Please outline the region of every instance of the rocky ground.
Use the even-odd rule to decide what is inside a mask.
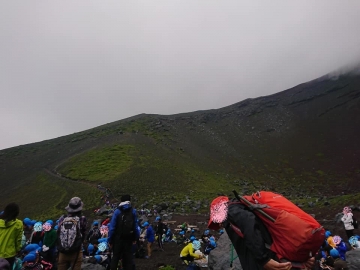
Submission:
[[[180,259],[180,253],[184,245],[178,245],[173,242],[169,243],[164,243],[164,251],[159,251],[156,243],[154,243],[152,255],[150,259],[135,259],[136,269],[139,270],[144,270],[159,269],[159,266],[164,265],[169,265],[173,266],[176,270],[180,269],[186,269],[186,266],[182,264],[182,262]],[[199,231],[194,234],[199,238],[203,232],[206,228],[208,219],[207,216],[201,215],[173,215],[171,219],[176,221],[176,223],[170,226],[173,232],[176,227],[184,222],[188,222],[188,224],[198,226]],[[201,269],[207,269],[206,267]]]

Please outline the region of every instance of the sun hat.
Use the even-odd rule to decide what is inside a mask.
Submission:
[[[33,230],[36,232],[41,232],[43,230],[42,223],[43,222],[36,222],[34,225]]]
[[[198,240],[194,240],[192,243],[192,247],[196,250],[199,250],[201,248],[201,244]]]
[[[224,222],[226,220],[228,207],[229,198],[225,196],[219,196],[213,200],[210,206],[210,218],[208,224],[208,228],[215,230],[221,229],[220,228],[220,224]]]
[[[78,212],[82,210],[83,210],[83,203],[79,197],[73,197],[69,202],[68,206],[65,207],[68,213],[73,213]]]
[[[149,222],[144,222],[142,226],[144,227],[149,226]]]
[[[93,226],[98,226],[99,225],[98,221],[94,221],[93,224]]]

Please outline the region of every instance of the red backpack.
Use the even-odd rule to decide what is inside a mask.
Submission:
[[[285,259],[294,262],[306,262],[310,257],[314,256],[324,242],[325,236],[325,230],[313,217],[302,210],[283,196],[272,192],[266,191],[257,192],[251,196],[240,196],[234,191],[236,198],[254,212],[263,222],[272,236],[273,242],[269,248],[277,255],[280,260]],[[240,229],[233,224],[230,225],[239,236],[243,237]]]

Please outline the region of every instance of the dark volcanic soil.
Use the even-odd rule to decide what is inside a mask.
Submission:
[[[170,265],[177,269],[186,269],[185,265],[182,265],[182,261],[180,259],[180,253],[184,245],[178,245],[173,242],[169,243],[164,243],[164,251],[159,251],[156,243],[154,243],[152,255],[150,259],[135,259],[136,269],[139,270],[145,270],[158,269],[160,265]],[[200,238],[204,230],[206,229],[208,217],[203,215],[173,215],[172,219],[177,222],[173,225],[169,225],[173,232],[177,225],[181,225],[184,221],[191,225],[198,225],[199,231],[195,233],[195,236]],[[203,270],[208,269],[206,268],[202,268]]]

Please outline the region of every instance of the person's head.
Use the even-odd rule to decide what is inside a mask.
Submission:
[[[0,216],[1,219],[5,220],[5,222],[11,221],[16,219],[19,214],[20,210],[18,204],[14,203],[9,203],[4,209],[3,213]]]
[[[149,225],[149,222],[144,222],[142,225],[142,227],[146,228],[149,227],[150,223]]]
[[[227,214],[229,198],[225,196],[219,196],[213,200],[210,206],[210,218],[208,224],[208,228],[209,228],[213,230],[218,230],[221,228],[222,224],[227,218]]]
[[[208,236],[210,232],[209,230],[205,230],[204,233],[205,236]]]
[[[191,241],[189,242],[194,242],[192,241],[196,240],[195,236],[191,236],[189,240]]]
[[[161,217],[159,216],[157,216],[155,220],[155,221],[160,222],[162,221]]]
[[[47,222],[45,222],[42,227],[44,228],[42,229],[46,232],[50,231],[52,228],[51,224]]]
[[[201,243],[199,242],[201,241],[195,240],[192,242],[192,246],[194,250],[199,250],[201,247]]]
[[[338,251],[338,250],[333,248],[333,249],[330,250],[330,256],[334,258],[335,259],[340,257],[340,255]]]
[[[37,253],[35,252],[31,252],[25,256],[22,261],[24,263],[22,264],[31,263],[36,263],[37,259]]]
[[[353,212],[352,211],[352,209],[350,207],[346,206],[343,208],[343,213],[346,214]]]
[[[68,214],[73,215],[80,215],[82,210],[83,210],[83,205],[84,205],[82,201],[79,197],[75,197],[71,198],[68,204],[65,208],[68,213]]]
[[[124,194],[126,195],[122,195],[121,198],[121,202],[130,202],[131,200],[131,196],[128,194]]]
[[[35,232],[41,232],[43,229],[42,225],[43,226],[42,222],[38,222],[34,224],[33,229]]]
[[[98,227],[99,224],[98,221],[94,221],[93,223],[93,227]]]
[[[9,262],[5,259],[4,258],[0,258],[0,270],[10,270],[10,266]]]
[[[336,235],[334,237],[333,235],[333,240],[336,245],[339,245],[341,243],[342,239],[340,236]]]
[[[329,231],[326,231],[325,234],[326,239],[327,238],[331,236],[333,234]]]

